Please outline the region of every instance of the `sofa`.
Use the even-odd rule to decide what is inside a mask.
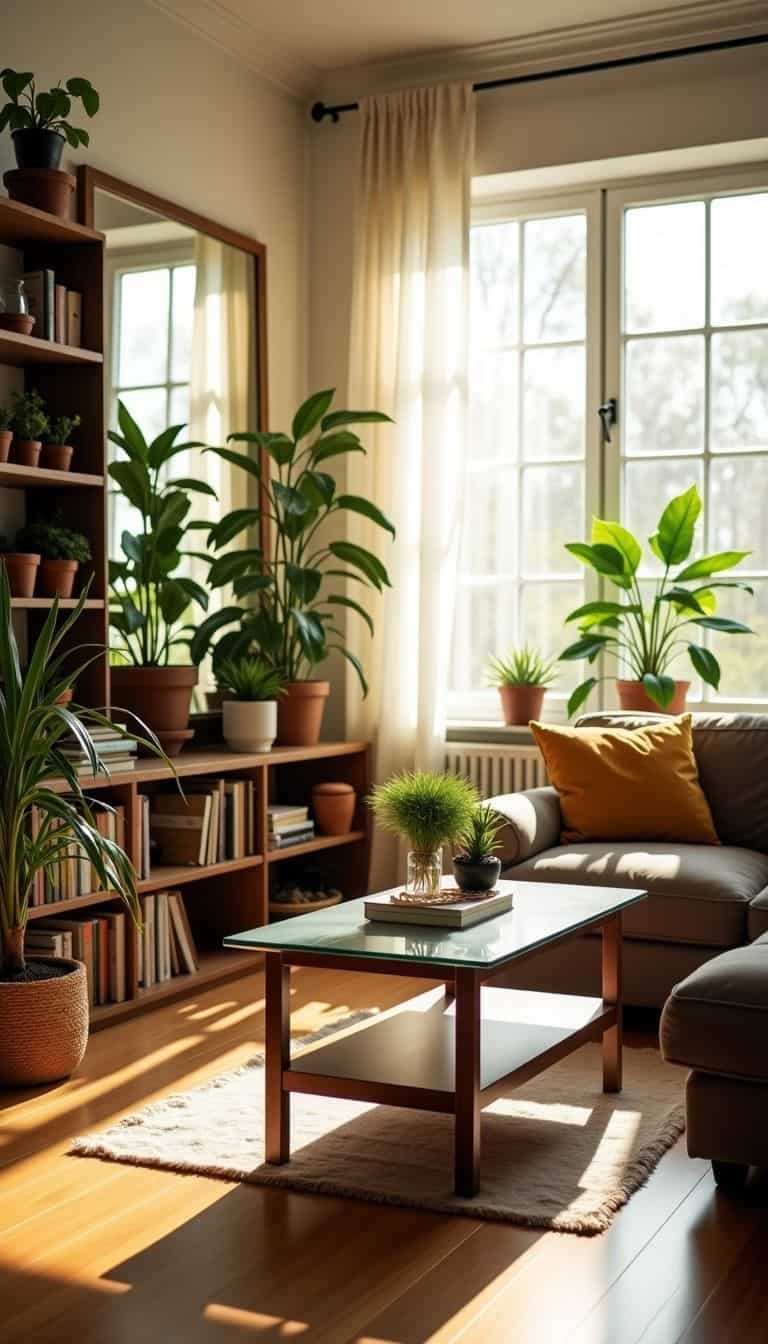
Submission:
[[[742,949],[768,931],[768,715],[704,713],[693,715],[693,743],[701,785],[708,800],[721,845],[717,846],[647,842],[560,843],[561,817],[557,792],[550,786],[489,799],[506,821],[499,838],[504,877],[515,880],[644,887],[650,896],[624,913],[624,996],[626,1004],[662,1008],[673,986],[726,950]],[[543,952],[504,978],[516,987],[582,994],[595,994],[600,983],[600,935],[585,935]],[[581,716],[576,726],[636,728],[661,720],[663,716],[610,712]]]

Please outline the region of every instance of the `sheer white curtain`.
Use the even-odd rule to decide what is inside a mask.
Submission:
[[[372,647],[354,619],[347,622],[352,647],[370,670],[371,692],[363,702],[351,675],[348,686],[348,732],[376,741],[375,772],[378,780],[401,768],[440,768],[443,756],[448,655],[452,628],[466,425],[468,369],[470,191],[474,149],[475,101],[470,84],[455,83],[365,99],[361,104],[361,152],[350,351],[349,405],[387,411],[396,422],[366,435],[369,454],[348,456],[348,491],[369,497],[388,513],[398,530],[395,545],[364,519],[355,519],[350,538],[379,554],[389,570],[393,588],[371,606],[377,630]],[[393,878],[392,843],[374,849],[375,881]]]

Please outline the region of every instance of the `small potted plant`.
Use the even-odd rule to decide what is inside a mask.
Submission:
[[[73,448],[69,442],[71,432],[80,425],[81,421],[79,414],[72,416],[60,416],[51,419],[47,428],[43,435],[43,442],[41,462],[43,467],[55,470],[66,471],[70,469],[73,453]]]
[[[39,521],[28,524],[17,533],[16,544],[19,551],[37,554],[41,557],[38,575],[39,591],[41,596],[69,599],[72,595],[75,579],[80,564],[87,563],[91,558],[90,546],[86,536],[63,526],[59,513],[52,522]]]
[[[554,659],[546,659],[537,650],[527,646],[512,649],[506,656],[491,656],[487,663],[487,683],[498,688],[501,701],[505,726],[527,725],[531,720],[540,718],[545,692],[555,682]]]
[[[0,560],[8,582],[11,598],[28,598],[33,596],[41,557],[39,553],[27,553],[11,549],[5,536],[0,536]]]
[[[49,423],[43,399],[37,391],[33,389],[28,392],[16,392],[12,394],[12,404],[11,427],[15,437],[14,450],[14,459],[18,464],[30,467],[37,467],[41,452],[43,435],[47,432]]]
[[[375,787],[369,800],[377,823],[386,831],[406,838],[411,848],[408,854],[406,892],[427,898],[440,894],[442,875],[442,846],[446,843],[463,845],[470,827],[473,813],[479,802],[477,791],[468,780],[459,776],[434,772],[409,772],[405,771],[392,777],[383,784]]]
[[[282,691],[280,675],[261,659],[244,654],[238,658],[226,659],[219,663],[216,670],[217,682],[222,693],[223,735],[230,750],[246,752],[269,752],[277,735],[277,704]]]
[[[10,428],[12,416],[10,411],[6,408],[0,407],[0,463],[8,462],[10,453],[10,449],[13,437],[13,430]]]
[[[5,68],[0,75],[8,101],[0,111],[0,131],[10,128],[18,167],[4,175],[4,181],[10,197],[63,218],[67,218],[75,182],[73,177],[59,168],[65,140],[73,150],[89,144],[89,133],[68,121],[74,99],[78,100],[89,119],[99,110],[99,95],[86,78],[74,77],[46,91],[37,92],[34,74]]]
[[[460,850],[454,857],[453,866],[457,886],[464,891],[489,891],[495,887],[501,873],[501,862],[494,852],[501,847],[497,837],[505,822],[489,803],[480,803],[474,810]]]

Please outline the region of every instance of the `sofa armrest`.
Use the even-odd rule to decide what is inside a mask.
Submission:
[[[559,795],[553,787],[547,786],[492,798],[487,800],[506,822],[498,837],[502,848],[499,853],[503,870],[560,843],[561,821]]]
[[[753,941],[764,934],[768,933],[768,887],[766,887],[751,900],[748,910],[748,939]]]

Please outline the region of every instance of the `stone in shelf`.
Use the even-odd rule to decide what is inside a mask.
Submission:
[[[0,330],[0,364],[22,367],[33,364],[60,365],[103,365],[103,357],[101,353],[84,348],[71,346],[38,338],[33,335],[27,336],[8,331]]]
[[[325,836],[318,835],[308,841],[301,843],[269,850],[267,856],[267,863],[272,863],[292,857],[304,855],[360,841],[365,839],[365,832],[361,830],[355,830],[343,835]]]
[[[1,463],[0,468],[0,486],[10,488],[91,487],[101,489],[104,485],[104,476],[78,472],[54,470],[41,467],[33,468],[14,463]]]

